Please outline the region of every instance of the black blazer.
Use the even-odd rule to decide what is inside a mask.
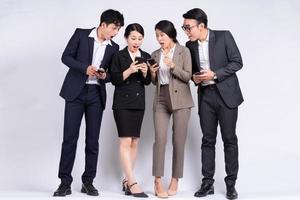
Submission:
[[[149,85],[151,81],[150,71],[149,70],[145,79],[140,71],[139,72],[132,74],[125,80],[123,80],[123,72],[130,67],[131,63],[133,62],[128,51],[127,47],[126,47],[114,55],[111,66],[110,71],[111,69],[111,81],[115,88],[113,100],[113,104],[112,109],[138,109],[145,110],[145,90],[144,85]],[[141,50],[141,56],[147,59],[151,57],[149,54]]]
[[[79,29],[77,28],[68,43],[64,51],[61,59],[64,64],[70,68],[67,73],[60,92],[60,96],[64,98],[67,101],[72,101],[78,97],[85,85],[88,75],[86,75],[86,71],[88,66],[92,64],[93,53],[94,43],[94,39],[88,36],[93,29]],[[113,46],[107,45],[102,62],[100,67],[106,69],[110,67],[111,61],[113,54],[119,50],[119,46],[115,42],[111,41]],[[106,100],[106,92],[105,83],[110,81],[110,76],[107,72],[107,78],[104,80],[99,80],[100,88],[101,100],[103,108],[105,108]]]
[[[217,76],[216,85],[220,93],[222,98],[227,106],[231,108],[235,108],[243,102],[243,98],[236,73],[237,71],[241,69],[243,65],[241,55],[232,35],[229,31],[219,31],[209,30],[209,58],[210,66],[211,70],[215,72]],[[192,57],[192,70],[193,74],[196,72],[200,71],[200,61],[198,47],[199,46],[198,41],[189,41],[185,44],[190,50]],[[198,88],[198,92],[200,95],[200,85]]]

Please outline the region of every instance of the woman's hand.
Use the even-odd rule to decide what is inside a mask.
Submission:
[[[146,63],[142,63],[140,67],[140,69],[143,75],[143,77],[146,77],[147,76],[148,68],[147,64]]]
[[[134,61],[134,63],[133,61],[128,69],[130,71],[130,75],[131,74],[138,72],[138,71],[141,67],[142,64],[137,64],[138,61]]]

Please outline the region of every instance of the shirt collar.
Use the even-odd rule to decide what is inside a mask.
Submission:
[[[90,32],[89,37],[94,38],[94,39],[96,42],[102,44],[100,45],[105,45],[105,46],[109,44],[110,45],[112,46],[111,40],[106,40],[101,43],[98,39],[97,34],[97,28],[95,28]]]
[[[210,30],[208,28],[208,31],[206,39],[205,38],[204,42],[209,42],[209,38]],[[201,44],[200,40],[198,40],[198,44]]]
[[[168,54],[173,54],[175,50],[176,44],[176,42],[174,45],[170,50]],[[164,53],[164,51],[161,47],[161,52]]]

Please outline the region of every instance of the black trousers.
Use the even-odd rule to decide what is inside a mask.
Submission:
[[[101,102],[99,87],[101,86],[96,85],[86,85],[80,95],[73,101],[66,101],[65,104],[64,127],[62,148],[59,167],[59,171],[58,176],[63,184],[70,185],[73,180],[71,174],[74,163],[77,145],[77,141],[79,136],[79,132],[83,115],[84,113],[86,125],[85,154],[85,170],[82,176],[82,183],[92,183],[96,175],[97,164],[99,147],[98,142],[99,137],[102,118],[103,110]]]
[[[200,96],[198,96],[200,124],[203,133],[201,150],[202,148],[202,167],[203,181],[213,183],[215,179],[213,179],[215,171],[215,148],[217,133],[217,129],[218,123],[220,126],[221,133],[224,146],[225,162],[225,168],[227,176],[225,178],[226,185],[234,185],[236,181],[237,177],[239,164],[238,163],[238,142],[236,132],[236,125],[238,114],[238,108],[230,108],[226,106],[216,86],[211,84],[210,86],[200,87]]]

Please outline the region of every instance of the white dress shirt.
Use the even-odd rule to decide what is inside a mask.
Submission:
[[[209,29],[208,31],[207,38],[203,41],[202,42],[198,40],[198,46],[200,62],[200,67],[205,70],[210,70],[209,52]],[[211,80],[207,81],[204,81],[200,84],[203,86],[214,84],[215,84],[215,81]]]
[[[111,41],[110,40],[106,40],[101,43],[98,39],[97,34],[97,28],[94,28],[89,35],[89,37],[94,38],[94,45],[93,52],[92,65],[99,69],[100,66],[102,62],[106,48],[107,44],[112,45]],[[99,84],[96,76],[89,76],[86,82],[86,84]]]
[[[160,84],[162,85],[166,85],[169,84],[170,76],[170,67],[165,64],[164,61],[164,57],[170,57],[168,58],[173,59],[174,52],[176,45],[176,43],[173,48],[166,54],[164,54],[164,52],[161,48],[161,53],[159,66],[160,66],[158,75],[159,75]]]

